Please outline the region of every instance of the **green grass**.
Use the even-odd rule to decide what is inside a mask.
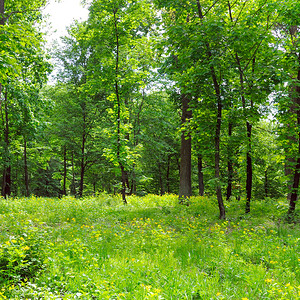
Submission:
[[[151,195],[141,198],[133,196],[128,198],[129,206],[123,207],[120,198],[107,195],[96,197],[79,200],[71,197],[60,199],[39,198],[1,199],[0,207],[0,299],[179,299],[300,299],[300,230],[299,217],[292,225],[283,221],[287,208],[284,201],[278,202],[270,200],[252,202],[252,214],[244,215],[244,202],[227,202],[227,221],[218,220],[217,202],[212,198],[202,197],[192,198],[190,207],[177,205],[177,195],[167,195],[162,197]]]

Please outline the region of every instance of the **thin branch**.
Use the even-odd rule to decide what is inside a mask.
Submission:
[[[232,12],[231,8],[230,1],[228,1],[228,7],[230,16],[230,20],[233,22]]]
[[[7,16],[2,18],[1,20],[2,22],[6,22],[12,15],[18,14],[22,14],[28,12],[36,12],[40,10],[38,9],[34,9],[36,10],[30,10],[14,11],[10,12]]]
[[[206,16],[209,12],[219,1],[220,0],[216,0],[208,9],[203,15],[204,16]]]
[[[245,7],[246,4],[248,0],[246,0],[243,4],[243,5],[238,15],[238,17],[237,17],[233,27],[236,26],[237,22],[238,22],[239,18],[240,17],[242,12]]]
[[[41,9],[28,9],[24,10],[19,10],[10,12],[5,18],[4,14],[5,15],[4,13],[2,19],[0,19],[0,25],[2,22],[2,24],[6,22],[12,15],[18,14],[22,14],[28,12],[36,12],[40,10]],[[41,3],[40,7],[45,6],[47,2],[47,0],[45,0]]]

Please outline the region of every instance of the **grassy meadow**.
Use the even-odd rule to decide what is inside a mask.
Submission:
[[[177,205],[177,195],[156,196],[151,194],[142,198],[132,196],[128,198],[129,205],[123,206],[120,198],[106,195],[81,199],[69,197],[60,199],[38,198],[0,199],[0,299],[180,299],[300,299],[300,227],[299,216],[293,224],[285,223],[284,218],[287,210],[286,201],[279,202],[270,200],[252,202],[252,214],[244,215],[244,201],[227,202],[227,221],[218,220],[217,204],[215,198],[199,197],[192,198],[190,206]]]

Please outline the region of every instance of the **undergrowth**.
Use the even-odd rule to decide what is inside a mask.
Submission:
[[[240,201],[226,202],[227,221],[218,220],[217,202],[213,199],[205,197],[192,197],[190,206],[179,205],[177,195],[154,196],[149,195],[142,198],[134,196],[128,197],[129,205],[123,206],[119,197],[100,195],[101,196],[82,199],[67,197],[60,199],[39,198],[1,199],[0,207],[0,299],[192,299],[300,299],[300,223],[296,213],[295,222],[291,224],[285,222],[287,207],[285,201],[266,200],[253,202],[251,214],[244,215],[244,203]]]

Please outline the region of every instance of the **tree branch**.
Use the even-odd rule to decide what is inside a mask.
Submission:
[[[203,17],[207,15],[212,8],[220,1],[218,0],[216,0],[208,9],[203,15]]]

